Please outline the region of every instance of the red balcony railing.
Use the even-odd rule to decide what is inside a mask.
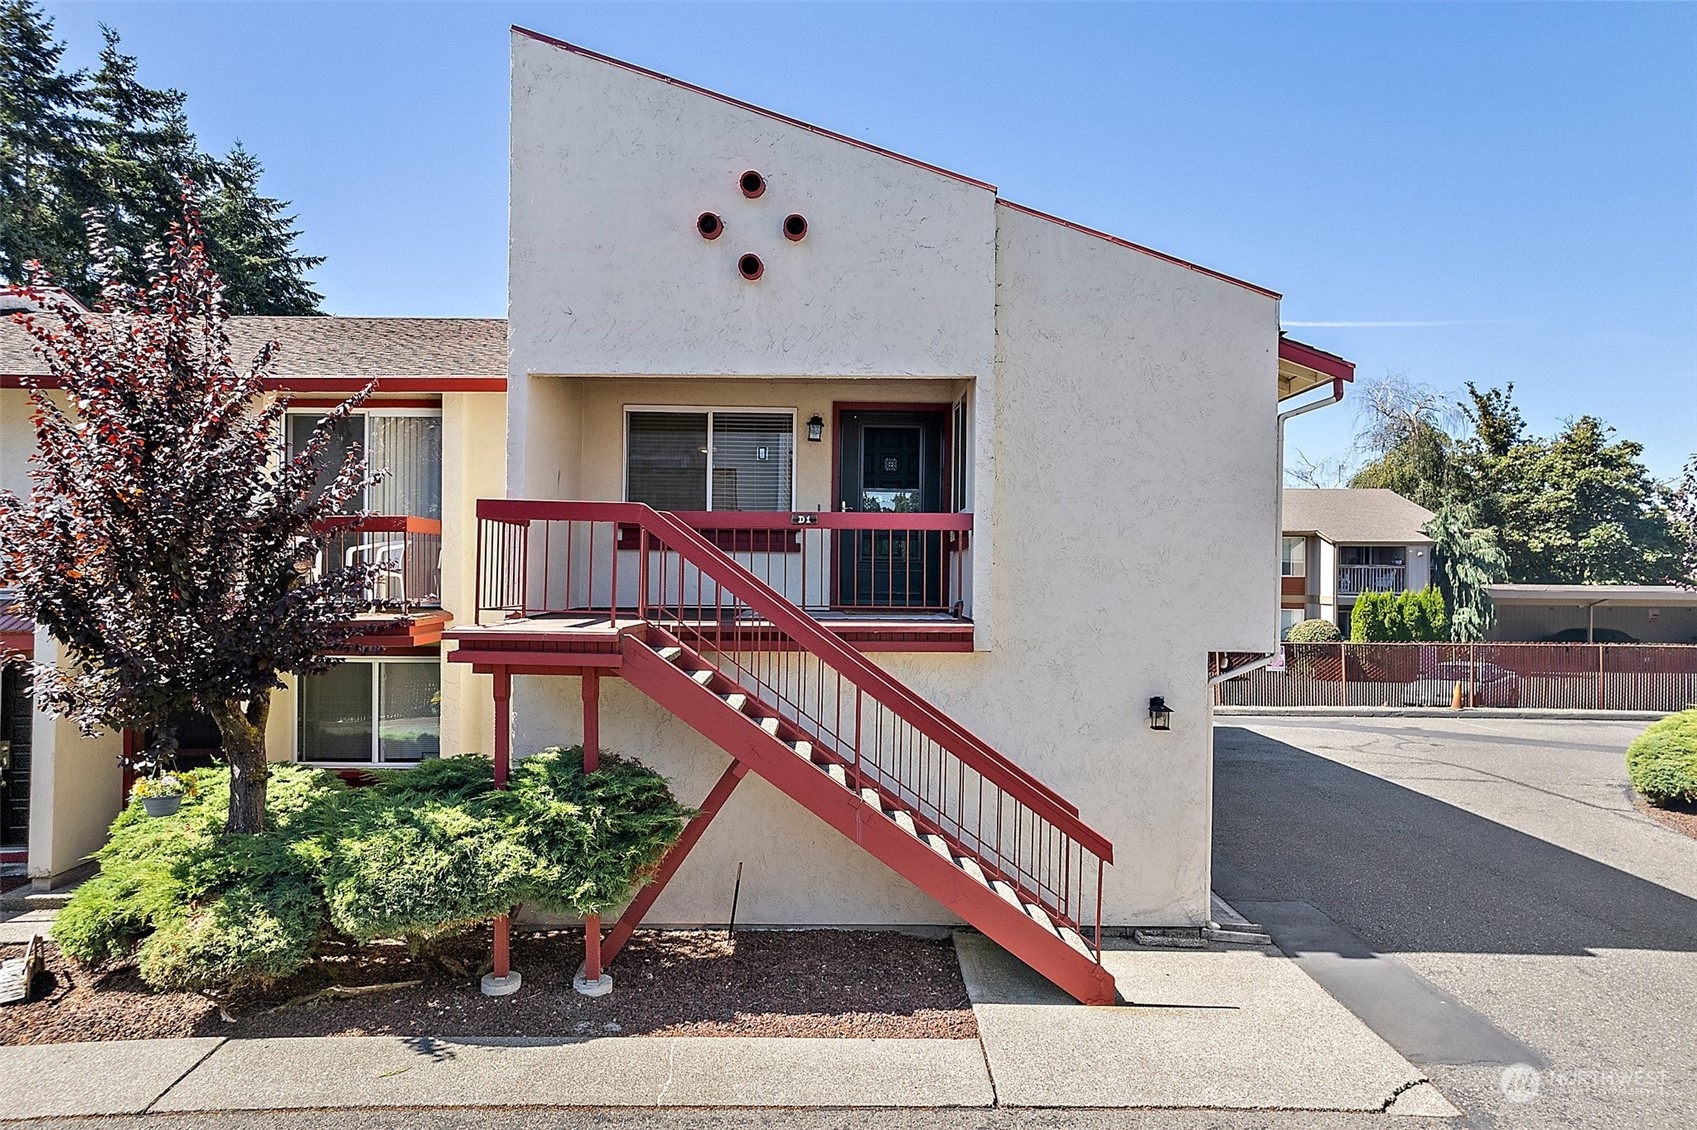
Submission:
[[[381,609],[439,608],[441,604],[441,520],[410,516],[379,516],[332,518],[322,525],[329,535],[317,567],[329,571],[367,563],[377,567],[369,595],[373,605]]]
[[[832,589],[809,588],[831,573],[831,561],[860,551],[858,537],[879,534],[913,546],[930,536],[942,552],[962,553],[972,517],[964,514],[804,514],[790,542],[792,515],[673,514],[630,503],[511,500],[479,501],[477,616],[593,615],[614,624],[636,616],[700,653],[731,681],[806,734],[816,751],[841,766],[852,789],[872,788],[909,812],[921,832],[933,833],[1071,931],[1092,931],[1077,948],[1098,964],[1103,868],[1112,861],[1112,844],[1080,819],[1078,808],[820,625],[778,586],[740,562],[746,557],[793,560],[792,572],[760,563],[793,591],[855,593],[839,563]],[[801,567],[810,554],[819,560],[802,578]],[[756,548],[738,549],[736,539],[747,536]]]
[[[797,607],[814,611],[964,615],[970,575],[972,514],[963,513],[717,512],[668,512]],[[658,597],[655,557],[666,549],[655,539],[645,542],[637,524],[564,520],[542,517],[520,500],[481,500],[478,611],[520,616],[638,610]]]

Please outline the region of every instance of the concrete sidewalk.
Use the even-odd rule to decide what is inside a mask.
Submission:
[[[1278,951],[1270,947],[1161,950],[1124,946],[1103,953],[1126,1004],[1109,1007],[1080,1007],[986,938],[962,932],[955,939],[999,1105],[1021,1107],[1170,1108],[1385,1112],[1408,1115],[1454,1116],[1460,1113],[1408,1062]]]
[[[1038,1107],[1336,1111],[1451,1116],[1458,1112],[1415,1069],[1276,949],[1156,950],[1127,945],[1104,956],[1131,1005],[1079,1006],[982,936],[962,932],[955,940],[980,1030],[980,1040],[613,1037],[567,1039],[346,1037],[294,1039],[190,1039],[0,1047],[0,1120],[174,1112],[386,1108],[560,1107],[565,1108],[949,1108]]]

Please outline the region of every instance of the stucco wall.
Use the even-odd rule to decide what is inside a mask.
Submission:
[[[118,758],[122,745],[120,735],[107,730],[92,738],[83,737],[74,723],[37,712],[33,720],[30,794],[31,810],[28,873],[40,885],[46,885],[79,865],[104,843],[106,831],[123,804],[122,776]],[[57,663],[59,646],[42,630],[36,631],[35,658],[42,663]]]
[[[829,417],[827,393],[846,377],[913,385],[889,399],[931,399],[932,388],[970,388],[976,653],[877,655],[876,660],[1072,799],[1118,847],[1106,894],[1110,923],[1200,923],[1208,910],[1211,738],[1206,675],[1209,651],[1265,651],[1277,620],[1276,301],[1269,296],[997,204],[991,192],[621,68],[518,36],[514,43],[508,484],[514,497],[620,498],[625,403],[781,405]],[[651,921],[724,921],[737,861],[746,863],[740,918],[748,922],[918,922],[947,920],[940,908],[764,783],[749,777],[657,905]],[[659,767],[687,803],[700,799],[727,762],[705,739],[616,679],[603,683],[602,744]],[[576,742],[582,731],[578,680],[522,676],[515,680],[514,752]],[[835,446],[800,443],[797,508],[819,505]],[[1160,693],[1177,711],[1172,732],[1147,729],[1147,699]],[[809,216],[808,240],[786,245],[777,224],[792,209]],[[733,181],[747,167],[768,176],[766,196],[744,201]],[[768,273],[753,285],[735,275],[737,255],[760,253]],[[720,240],[702,241],[693,218],[709,208],[727,221]]]

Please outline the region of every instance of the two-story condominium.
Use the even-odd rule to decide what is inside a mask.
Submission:
[[[1423,530],[1434,514],[1386,488],[1355,489],[1286,489],[1283,493],[1283,529],[1281,565],[1280,638],[1295,624],[1307,619],[1325,619],[1337,625],[1347,637],[1353,605],[1360,593],[1420,591],[1431,582],[1433,540]]]
[[[754,924],[973,924],[1081,1000],[1112,1000],[1114,985],[1097,958],[1102,928],[1203,925],[1210,915],[1211,683],[1274,651],[1279,587],[1279,408],[1311,392],[1341,397],[1351,364],[1282,337],[1274,291],[1001,198],[995,186],[516,28],[512,38],[509,312],[501,394],[442,390],[442,636],[440,752],[487,751],[500,778],[512,758],[574,742],[651,764],[700,812],[652,884],[605,938],[609,959],[634,925],[724,923],[740,873],[739,921]],[[278,753],[338,765],[412,752],[422,673],[348,670],[296,693],[296,731],[277,735]],[[406,462],[423,424],[366,421],[363,442]],[[396,412],[428,411],[429,381],[397,394]],[[116,780],[89,805],[94,826],[116,808]],[[31,871],[47,877],[72,859],[67,847],[37,865],[32,834]],[[386,739],[386,685],[406,717]]]
[[[319,568],[368,559],[380,565],[368,628],[353,639],[359,653],[327,673],[293,680],[276,697],[268,733],[270,756],[339,769],[402,765],[442,754],[489,748],[489,694],[470,670],[444,662],[442,634],[454,621],[452,610],[472,605],[475,499],[504,491],[506,332],[503,319],[444,318],[238,317],[230,325],[235,356],[253,356],[268,339],[279,343],[272,387],[290,401],[281,447],[301,443],[325,411],[375,381],[375,393],[342,426],[336,456],[357,446],[385,476],[356,506],[379,516],[332,539]],[[121,802],[123,782],[116,754],[145,734],[83,739],[72,724],[33,712],[23,667],[0,669],[0,736],[6,764],[0,771],[0,851],[28,862],[29,873],[43,886],[72,870],[97,848]],[[46,373],[20,326],[0,318],[0,488],[25,493],[34,438],[26,383]],[[193,765],[216,757],[219,737],[209,717],[189,715],[173,719],[185,764]],[[0,642],[25,655],[48,659],[53,643],[25,620],[0,616]]]

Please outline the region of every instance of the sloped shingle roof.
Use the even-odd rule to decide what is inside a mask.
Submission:
[[[1286,534],[1315,534],[1335,544],[1385,544],[1402,545],[1428,543],[1433,539],[1421,532],[1421,527],[1433,518],[1432,512],[1387,489],[1366,488],[1362,489],[1287,489],[1283,491],[1283,527]]]
[[[253,356],[267,340],[277,339],[279,347],[273,374],[281,378],[334,377],[365,379],[386,377],[437,378],[505,378],[508,372],[505,319],[461,318],[273,317],[235,317],[230,320],[231,345],[238,360]],[[47,371],[23,329],[8,318],[0,318],[0,376],[40,375]]]

